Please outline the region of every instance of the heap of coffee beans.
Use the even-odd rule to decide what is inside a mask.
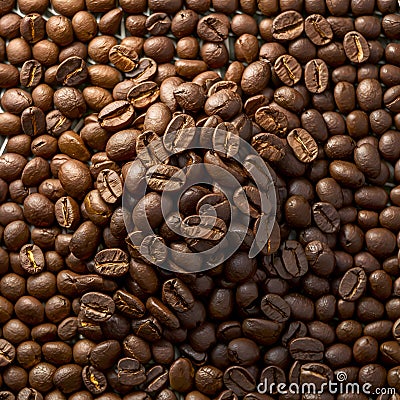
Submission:
[[[0,134],[8,140],[0,164],[0,398],[6,400],[177,400],[222,400],[393,399],[400,397],[374,394],[376,388],[393,387],[400,393],[400,268],[398,256],[400,217],[400,18],[397,0],[118,0],[4,0],[0,2],[0,77],[1,97]],[[156,261],[169,257],[159,247],[161,242],[182,255],[199,253],[218,244],[228,231],[232,208],[248,216],[251,222],[238,233],[245,239],[236,252],[218,266],[197,273],[159,268]],[[160,198],[169,185],[181,185],[175,174],[197,164],[220,167],[237,179],[242,189],[232,204],[220,189],[209,184],[192,185],[179,199],[179,215],[163,216]],[[242,149],[241,141],[248,142],[264,161],[276,189],[276,212],[271,231],[265,229],[265,215],[260,206],[262,190],[233,156]],[[344,378],[348,383],[370,384],[371,394],[277,394],[278,385],[313,383],[318,388]],[[191,142],[186,129],[210,129],[213,143],[223,146],[223,151],[185,149]],[[182,150],[164,161],[149,153],[148,165],[135,164],[135,157],[161,138],[163,150]],[[148,167],[152,171],[144,197],[135,200],[133,211],[122,201],[124,192],[134,192],[129,177],[140,187]],[[267,240],[257,257],[249,258],[250,245],[261,228]],[[140,237],[140,225],[130,229],[126,221],[148,221],[156,235]],[[213,208],[216,218],[206,219],[201,210]],[[168,132],[177,132],[176,141],[166,140]],[[264,395],[265,381],[273,388]]]

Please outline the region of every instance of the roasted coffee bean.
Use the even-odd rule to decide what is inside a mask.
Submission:
[[[82,376],[83,382],[86,387],[89,391],[91,393],[95,395],[99,395],[105,391],[107,387],[107,381],[105,375],[94,367],[92,366],[85,366],[82,371]]]
[[[285,41],[294,39],[301,35],[304,29],[304,20],[300,13],[290,10],[292,11],[286,11],[280,14],[273,20],[272,31],[273,37],[277,40],[281,40]]]
[[[225,40],[228,36],[228,27],[224,23],[218,16],[211,14],[199,20],[197,27],[197,33],[201,39],[212,42],[221,42]]]
[[[308,90],[312,93],[322,93],[327,89],[329,81],[329,73],[328,68],[326,64],[323,60],[319,59],[313,59],[306,64],[304,72],[304,76],[305,84]]]
[[[22,112],[21,119],[22,129],[24,133],[30,136],[34,136],[41,135],[45,133],[45,116],[42,110],[38,108],[33,106],[26,109]]]
[[[288,127],[288,123],[286,115],[281,112],[280,111],[267,106],[268,107],[262,107],[257,110],[255,114],[255,120],[266,132],[274,134],[279,136],[284,137]]]
[[[245,368],[238,366],[232,366],[226,370],[223,376],[223,381],[226,387],[234,392],[238,396],[242,396],[254,390],[256,385],[254,377]]]
[[[57,69],[56,77],[57,81],[63,85],[68,86],[77,86],[85,82],[88,76],[88,70],[85,62],[82,58],[75,56],[68,58],[59,65]]]
[[[39,84],[43,76],[43,68],[41,64],[36,60],[27,60],[23,65],[20,72],[20,81],[21,85],[28,88],[35,87]]]
[[[274,68],[275,72],[280,80],[285,84],[289,86],[293,86],[299,82],[302,76],[302,70],[300,65],[295,58],[290,55],[285,54],[277,58],[274,64]]]
[[[118,379],[119,383],[123,385],[134,386],[140,385],[146,381],[145,369],[140,363],[139,361],[133,358],[123,358],[118,361]]]
[[[124,275],[128,272],[129,266],[129,260],[127,254],[121,250],[117,249],[106,249],[97,253],[94,259],[94,268],[97,273],[102,276],[119,277]]]
[[[305,129],[299,128],[293,130],[288,134],[287,139],[288,143],[296,156],[300,161],[308,163],[314,161],[318,154],[318,147],[315,141],[309,133]]]
[[[115,305],[112,299],[108,296],[104,294],[97,292],[90,292],[82,296],[81,301],[81,310],[86,317],[90,320],[96,322],[103,322],[110,318],[114,312],[115,308]]]
[[[308,265],[306,257],[303,249],[299,243],[295,241],[289,240],[284,243],[282,247],[282,260],[281,264],[282,270],[278,269],[278,273],[283,277],[287,276],[292,277],[299,277],[305,275],[308,269]]]
[[[101,127],[107,130],[112,132],[116,131],[121,130],[129,126],[133,120],[134,116],[134,109],[130,102],[122,100],[120,100],[109,104],[102,109],[98,115],[98,119]]]
[[[136,85],[128,92],[127,96],[127,100],[136,108],[146,108],[156,101],[159,95],[159,89],[158,85],[154,82],[149,81],[145,81]]]
[[[1,353],[0,360],[0,364],[3,368],[4,367],[12,363],[16,355],[16,351],[14,346],[11,343],[4,339],[0,339],[0,349]]]
[[[333,37],[333,33],[331,27],[329,23],[322,15],[317,14],[313,14],[308,16],[305,20],[304,24],[305,32],[312,42],[318,46],[322,46],[327,44],[331,41]]]
[[[319,340],[307,337],[302,338],[297,338],[291,341],[289,346],[289,350],[291,355],[295,360],[306,361],[321,361],[323,357],[324,348],[323,344]]]
[[[340,218],[337,211],[336,212],[335,208],[329,203],[320,202],[313,205],[313,217],[316,224],[322,231],[326,233],[330,233],[337,232],[340,227]]]
[[[339,293],[344,300],[349,301],[355,301],[361,297],[364,293],[366,289],[367,279],[366,275],[363,269],[359,267],[350,269],[346,272],[341,281],[339,287]]]
[[[169,305],[173,309],[178,312],[183,312],[188,310],[193,307],[194,303],[194,299],[190,291],[186,285],[182,281],[178,279],[172,279],[167,281],[163,284],[162,293],[163,301]]]
[[[346,33],[343,42],[344,49],[346,53],[346,55],[352,62],[357,63],[361,63],[367,60],[370,56],[370,52],[367,41],[361,34],[356,31],[353,31]]]
[[[274,294],[268,294],[262,298],[261,303],[261,309],[266,316],[270,319],[279,323],[286,322],[290,317],[290,308],[288,304],[278,295]]]
[[[97,187],[99,191],[101,196],[105,202],[113,204],[121,197],[123,192],[123,188],[121,180],[118,174],[114,171],[110,169],[103,169],[97,177]]]
[[[149,169],[146,175],[148,185],[152,190],[161,192],[166,191],[173,191],[177,190],[185,184],[185,176],[179,168],[172,166],[162,164],[158,164]]]
[[[39,247],[35,245],[28,244],[22,247],[19,255],[21,266],[24,270],[30,274],[36,274],[41,273],[45,266],[45,261],[43,253]]]
[[[137,68],[139,59],[137,53],[134,49],[124,45],[120,44],[121,45],[116,45],[111,48],[109,52],[109,58],[110,62],[114,64],[118,69],[124,72],[130,72],[136,68]]]

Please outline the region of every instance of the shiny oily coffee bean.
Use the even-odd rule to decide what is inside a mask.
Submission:
[[[55,206],[55,216],[59,225],[65,228],[70,229],[75,229],[79,225],[80,221],[80,206],[72,197],[68,196],[63,196],[56,201]]]
[[[113,204],[118,201],[118,199],[122,196],[123,192],[123,185],[120,177],[116,171],[109,169],[103,169],[97,177],[97,187],[103,200],[107,203]]]
[[[292,86],[298,83],[302,76],[302,70],[301,66],[295,58],[290,55],[286,54],[277,58],[274,64],[274,69],[276,74],[281,81],[288,86]]]
[[[368,43],[364,37],[360,33],[356,31],[351,31],[346,34],[343,41],[343,45],[345,53],[349,60],[355,63],[363,63],[368,59],[370,55],[370,51]]]
[[[98,395],[102,393],[106,390],[107,386],[107,380],[105,376],[102,372],[91,366],[86,365],[82,371],[82,376],[83,382],[86,387],[88,391],[94,395]]]
[[[73,56],[68,58],[59,65],[57,69],[56,76],[57,81],[61,84],[65,86],[77,86],[85,82],[88,76],[88,69],[85,61],[81,58],[77,56]]]
[[[24,270],[31,275],[41,273],[45,266],[45,259],[42,250],[38,246],[31,244],[27,244],[22,247],[20,251],[19,256],[20,264],[23,270]]]
[[[110,249],[105,249],[98,252],[94,258],[94,269],[99,275],[109,277],[119,277],[124,275],[128,272],[129,268],[129,259],[127,254],[123,251],[119,249],[112,249],[108,248]]]
[[[84,316],[91,321],[98,322],[103,322],[110,318],[114,313],[115,309],[115,305],[111,297],[99,292],[90,292],[83,295],[81,299],[80,308],[81,312],[83,312]]]
[[[304,29],[304,20],[302,16],[299,12],[292,10],[281,13],[273,20],[272,29],[272,35],[276,40],[280,40],[285,41],[292,40],[296,38],[301,35]]]
[[[319,202],[314,204],[312,208],[313,212],[313,217],[316,224],[321,231],[325,233],[334,233],[338,231],[340,227],[340,217],[338,213],[331,203],[324,202]]]
[[[289,145],[292,149],[296,157],[301,161],[305,163],[309,163],[315,160],[318,154],[318,146],[313,138],[306,130],[301,128],[298,128],[293,130],[288,134],[287,139]]]
[[[127,100],[131,102],[134,107],[139,109],[148,107],[156,101],[159,95],[159,89],[158,85],[154,82],[150,81],[145,81],[140,83],[135,86],[128,92],[127,96]]]
[[[44,134],[46,129],[46,123],[45,116],[42,110],[37,107],[33,106],[24,110],[21,116],[22,129],[24,133],[30,136],[36,136]]]
[[[20,72],[20,82],[22,86],[29,88],[35,87],[39,84],[42,79],[43,75],[43,68],[39,61],[33,60],[27,60],[23,65]]]
[[[286,322],[290,317],[291,310],[289,304],[277,294],[268,294],[262,298],[261,303],[261,310],[267,317],[273,321],[280,323]]]
[[[134,70],[138,66],[139,58],[137,52],[131,48],[123,44],[119,44],[112,47],[109,52],[109,58],[110,62],[114,64],[116,68],[123,72],[129,72]]]
[[[297,338],[291,341],[289,345],[289,352],[293,359],[300,361],[322,361],[324,354],[324,346],[322,342],[317,339],[312,338],[308,337],[302,338]]]
[[[123,129],[129,126],[133,120],[135,114],[133,105],[129,101],[120,100],[109,104],[102,109],[98,115],[98,120],[101,127],[109,131],[115,132]]]
[[[193,215],[185,218],[182,223],[181,230],[182,234],[187,238],[194,238],[207,240],[218,241],[222,239],[225,235],[227,231],[226,225],[224,221],[218,218],[212,216],[200,215]]]
[[[132,294],[124,290],[117,290],[113,296],[113,300],[117,309],[122,313],[128,317],[133,318],[140,318],[144,315],[146,310],[144,305],[141,300]]]
[[[141,384],[145,382],[147,378],[146,379],[145,369],[141,363],[137,359],[133,358],[126,357],[119,360],[117,366],[118,382],[123,385],[132,386],[136,386]]]
[[[148,186],[153,190],[158,192],[169,191],[175,191],[181,188],[185,184],[186,180],[186,176],[181,169],[178,168],[171,165],[157,164],[156,166],[150,167],[146,174],[146,178]]]
[[[286,133],[288,125],[288,121],[286,115],[277,109],[266,106],[258,109],[255,114],[255,119],[256,123],[262,127],[266,132],[274,134],[281,137],[284,137]]]
[[[333,37],[333,33],[331,27],[329,23],[322,15],[318,14],[313,14],[308,16],[305,20],[305,32],[308,37],[314,44],[318,46],[322,46],[327,44],[331,41]]]
[[[268,161],[273,162],[281,160],[285,154],[285,144],[283,140],[277,136],[271,133],[260,133],[252,137],[251,143],[253,147],[259,154],[263,158]]]
[[[14,346],[8,341],[4,339],[0,339],[0,367],[4,367],[12,363],[14,359],[16,354],[16,350]]]
[[[304,78],[305,84],[308,90],[312,93],[320,93],[324,92],[327,88],[329,83],[329,72],[328,68],[326,64],[323,60],[319,59],[313,59],[308,62],[305,67],[304,74]]]
[[[349,301],[355,301],[359,299],[364,293],[366,289],[367,285],[367,277],[365,272],[363,268],[359,267],[355,267],[348,270],[342,278],[339,285],[339,294],[344,300]]]

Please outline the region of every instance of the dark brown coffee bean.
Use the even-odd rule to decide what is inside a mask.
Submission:
[[[277,136],[271,133],[261,133],[256,135],[252,139],[252,145],[259,154],[266,160],[271,162],[278,161],[284,157],[285,153],[285,146],[283,140]]]
[[[256,385],[254,377],[244,368],[239,366],[235,366],[228,368],[225,372],[223,376],[223,382],[227,388],[233,391],[237,396],[242,396],[254,390]]]
[[[279,136],[284,138],[288,125],[287,116],[281,112],[277,110],[267,106],[268,107],[262,107],[257,110],[255,114],[255,119],[258,124],[264,129],[268,132]]]
[[[297,241],[291,240],[287,240],[282,247],[282,270],[279,274],[285,279],[286,276],[293,277],[299,277],[305,275],[308,269],[308,265],[306,257],[303,249],[301,245]]]
[[[193,307],[194,303],[194,299],[190,291],[186,285],[182,281],[178,279],[173,279],[166,281],[163,285],[162,295],[163,301],[167,304],[173,309],[178,312],[183,312],[188,310]]]
[[[108,169],[103,169],[97,177],[97,187],[99,191],[101,196],[105,202],[113,204],[118,201],[118,199],[122,196],[123,188],[121,180],[119,176],[115,171]]]
[[[16,353],[15,347],[9,342],[8,341],[4,339],[0,339],[0,351],[1,349],[0,364],[3,368],[4,367],[12,363],[15,357]]]
[[[199,20],[197,27],[197,33],[200,38],[207,41],[214,42],[221,42],[225,40],[228,36],[228,28],[221,19],[216,16],[212,14]]]
[[[285,84],[289,86],[292,86],[299,82],[302,76],[302,70],[300,65],[295,58],[290,55],[285,54],[277,58],[274,64],[274,69],[279,79]]]
[[[91,394],[98,395],[105,391],[107,387],[107,379],[103,373],[92,366],[85,366],[82,371],[82,379],[84,384]]]
[[[288,144],[289,144],[297,158],[301,161],[307,163],[314,161],[318,154],[318,147],[316,143],[312,137],[305,129],[299,128],[300,129],[295,129],[290,132],[287,137]]]
[[[323,60],[319,59],[313,59],[308,62],[305,67],[304,74],[305,85],[310,92],[315,93],[321,93],[325,91],[328,85],[329,81],[329,73],[328,68],[326,64]]]
[[[340,183],[347,187],[356,188],[361,187],[365,182],[365,178],[363,174],[356,166],[356,165],[346,161],[334,161],[329,165],[329,170],[332,177]]]
[[[45,266],[45,262],[43,253],[39,247],[35,245],[28,244],[22,247],[19,254],[21,266],[24,270],[30,274],[37,274],[41,272]]]
[[[305,32],[312,42],[318,46],[322,46],[327,44],[331,41],[333,37],[333,33],[331,27],[329,23],[322,15],[318,14],[313,14],[308,16],[305,20]]]
[[[82,58],[75,56],[68,58],[59,65],[57,69],[56,78],[58,82],[65,86],[77,86],[85,82],[88,76],[88,70],[85,62]]]
[[[120,100],[109,104],[102,109],[98,115],[98,119],[101,127],[107,130],[112,132],[124,129],[130,125],[134,118],[134,109],[132,105],[127,101]]]
[[[119,277],[124,275],[128,272],[129,266],[129,262],[127,254],[121,250],[117,249],[104,249],[96,254],[94,261],[94,268],[97,273],[102,276]]]
[[[249,95],[253,95],[257,94],[267,87],[271,76],[271,69],[267,62],[263,61],[255,61],[246,67],[243,72],[240,83],[242,89],[245,94]]]
[[[273,294],[268,294],[262,298],[261,303],[261,309],[266,316],[270,319],[276,322],[281,323],[287,321],[290,317],[290,308],[286,301],[282,299],[279,295]]]
[[[97,292],[89,292],[82,296],[81,301],[81,312],[90,320],[96,322],[103,322],[110,318],[114,312],[115,308],[115,305],[112,299],[108,296],[104,294]]]
[[[292,10],[290,11],[286,11],[280,14],[274,18],[272,28],[273,37],[277,40],[287,41],[292,40],[296,38],[301,35],[304,29],[304,20],[301,14],[296,11]]]
[[[314,220],[317,225],[322,231],[326,233],[330,233],[337,232],[340,227],[340,219],[338,213],[334,207],[330,203],[320,202],[313,205],[313,216]]]
[[[126,357],[128,358],[123,358],[118,361],[118,380],[122,385],[135,386],[142,384],[146,381],[146,377],[145,370],[138,360],[132,358]]]
[[[27,60],[23,65],[20,72],[20,81],[21,85],[28,88],[35,87],[39,84],[43,76],[43,68],[41,64],[36,60]]]
[[[291,355],[295,360],[308,361],[321,361],[323,357],[324,348],[323,343],[316,339],[312,338],[305,337],[303,338],[297,338],[291,341],[289,346],[289,350]]]
[[[26,109],[22,112],[21,119],[22,129],[24,133],[30,136],[35,136],[44,134],[46,129],[45,120],[45,116],[42,110],[38,108],[33,106]]]
[[[362,296],[366,289],[367,278],[365,273],[362,268],[357,267],[352,269],[348,270],[341,280],[339,288],[339,293],[344,300],[349,301],[355,301]]]

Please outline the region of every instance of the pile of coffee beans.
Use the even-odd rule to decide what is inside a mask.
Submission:
[[[100,0],[4,0],[0,2],[0,81],[1,95],[0,136],[6,138],[5,153],[0,156],[0,399],[9,400],[177,400],[226,400],[395,399],[400,395],[382,395],[375,389],[391,387],[400,392],[400,151],[400,15],[397,0]],[[209,270],[200,264],[167,269],[156,266],[159,259],[168,259],[160,244],[184,255],[195,255],[214,246],[231,230],[232,209],[248,216],[251,223],[237,233],[245,239],[232,256]],[[243,189],[231,202],[219,188],[207,183],[190,186],[179,198],[179,213],[165,217],[160,209],[163,192],[182,185],[176,174],[194,165],[203,165],[209,175],[215,166],[233,176]],[[245,141],[259,154],[275,186],[276,214],[267,218],[259,203],[264,191],[234,157],[243,147]],[[368,385],[371,394],[327,393],[328,382],[344,382]],[[278,384],[306,384],[325,387],[324,394],[278,393]],[[163,160],[149,151],[146,166],[134,161],[161,138],[162,151],[181,150]],[[187,130],[199,133],[196,139],[202,144],[204,128],[220,151],[199,148],[186,150],[192,139]],[[133,210],[123,203],[123,196],[141,186],[151,169],[144,196],[134,200]],[[256,258],[249,257],[250,248],[261,228],[266,241]],[[141,237],[137,222],[146,219],[156,235]],[[218,218],[206,219],[201,210],[212,208]],[[173,141],[167,139],[169,132],[178,132]]]

